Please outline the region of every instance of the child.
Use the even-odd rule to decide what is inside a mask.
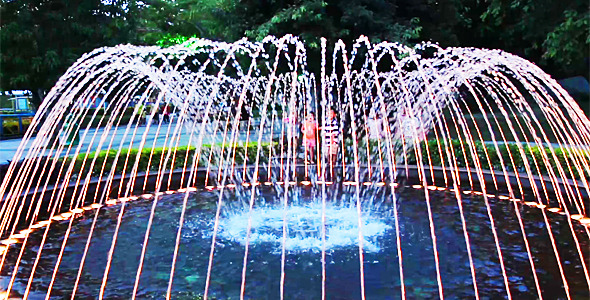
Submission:
[[[324,143],[324,151],[329,154],[329,162],[332,169],[336,161],[338,152],[338,130],[339,132],[338,123],[335,113],[333,109],[329,109],[327,115],[327,119],[323,127]]]
[[[372,141],[377,141],[382,139],[383,135],[383,128],[384,128],[382,123],[381,116],[378,114],[372,113],[367,123],[368,130],[369,134],[369,140]]]
[[[309,161],[312,162],[314,161],[314,157],[316,140],[317,123],[315,120],[313,113],[309,112],[305,121],[302,127],[302,132],[304,136],[304,141],[305,153],[306,161],[309,153]]]
[[[169,123],[170,121],[170,108],[168,104],[166,104],[163,108],[162,110],[163,120],[164,123]]]

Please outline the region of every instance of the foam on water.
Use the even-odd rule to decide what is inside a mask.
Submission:
[[[286,250],[294,252],[320,252],[322,248],[322,207],[321,203],[290,206],[285,210],[281,205],[256,208],[251,211],[251,224],[249,244],[254,245],[265,243],[272,244],[279,254],[282,247],[283,237],[283,226],[285,217],[287,230],[285,245]],[[357,207],[351,206],[332,206],[325,208],[325,226],[326,230],[325,245],[327,251],[349,246],[358,246],[359,232]],[[392,227],[383,221],[376,212],[364,211],[361,214],[362,225],[361,230],[363,237],[363,250],[371,252],[380,252],[378,238],[384,235]],[[240,211],[233,212],[220,220],[220,236],[224,239],[234,241],[246,246],[248,227],[249,211],[245,209]]]

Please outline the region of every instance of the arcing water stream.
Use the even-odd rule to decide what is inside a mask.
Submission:
[[[135,299],[142,291],[142,275],[162,196],[168,191],[178,189],[184,195],[178,203],[179,214],[173,225],[170,260],[157,262],[167,269],[165,296],[173,297],[178,263],[191,256],[181,250],[193,200],[189,193],[202,187],[217,194],[206,236],[210,244],[207,262],[202,268],[203,285],[191,289],[208,298],[220,241],[238,242],[242,250],[239,298],[247,297],[250,251],[261,243],[273,243],[272,254],[280,258],[277,293],[281,299],[288,296],[289,257],[300,251],[317,251],[321,258],[321,299],[327,296],[330,277],[326,261],[335,248],[352,246],[357,248],[359,298],[366,298],[367,255],[380,251],[379,239],[393,236],[398,296],[408,298],[408,263],[402,252],[413,245],[404,244],[405,227],[400,224],[403,188],[413,185],[428,223],[429,247],[435,273],[436,293],[442,299],[445,295],[445,264],[439,253],[447,251],[436,225],[440,197],[433,197],[434,191],[447,191],[457,211],[473,295],[479,299],[482,282],[478,282],[477,246],[470,241],[470,223],[462,205],[476,195],[493,242],[494,259],[498,262],[505,297],[511,298],[515,292],[508,251],[502,242],[504,220],[494,219],[495,202],[508,199],[528,266],[534,295],[542,299],[546,292],[537,266],[553,262],[565,298],[580,297],[579,278],[589,287],[588,256],[589,223],[590,122],[566,91],[535,65],[516,56],[496,50],[439,47],[428,42],[412,48],[386,42],[373,45],[363,36],[349,48],[341,41],[330,48],[322,41],[322,66],[307,66],[306,49],[296,37],[286,36],[281,38],[269,37],[258,43],[246,42],[224,43],[198,39],[170,48],[123,46],[97,49],[81,58],[65,73],[43,102],[0,187],[0,231],[4,237],[0,270],[6,293],[27,297],[31,292],[52,295],[62,260],[69,253],[69,236],[78,230],[76,217],[92,217],[72,282],[66,293],[62,284],[57,294],[74,298],[84,280],[84,268],[97,269],[87,263],[102,206],[120,204],[118,213],[111,218],[113,233],[105,251],[95,297],[108,297],[115,254],[126,237],[123,222],[130,201],[141,195],[152,205],[142,224],[142,237],[133,274],[120,275],[135,278],[126,295]],[[68,221],[50,275],[39,280],[50,284],[36,285],[38,266],[47,267],[43,250],[56,239],[51,228]],[[529,241],[531,234],[545,234],[549,242],[548,257],[539,257]],[[539,208],[541,226],[531,230],[523,207]],[[260,189],[269,187],[276,198],[268,205],[261,203]],[[305,204],[292,197],[309,188],[315,196]],[[554,230],[552,213],[563,215],[558,235]],[[566,250],[574,252],[575,262],[561,258]],[[571,239],[567,250],[560,246],[561,239]],[[227,193],[236,195],[234,201],[228,201]],[[572,262],[577,272],[570,276]]]

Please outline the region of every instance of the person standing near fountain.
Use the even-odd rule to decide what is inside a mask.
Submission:
[[[61,132],[62,138],[62,144],[65,146],[75,146],[79,144],[79,138],[80,140],[79,131],[79,125],[77,125],[73,122],[72,118],[66,118],[66,120],[61,130],[63,131]],[[73,109],[76,110],[78,109]]]
[[[145,109],[144,105],[140,102],[137,102],[135,106],[136,115],[138,119],[138,123],[139,125],[143,125],[145,120]]]
[[[298,136],[297,115],[296,111],[293,108],[288,115],[284,118],[284,123],[286,127],[287,132],[286,133],[287,137],[290,141],[295,152],[298,147],[297,136]]]
[[[339,130],[335,112],[331,107],[327,113],[327,118],[322,128],[323,132],[324,140],[324,153],[328,155],[329,159],[330,169],[333,174],[333,167],[336,161],[338,152],[338,132]]]
[[[170,106],[169,104],[165,104],[162,108],[163,123],[170,123]]]
[[[158,105],[154,102],[152,102],[150,108],[151,108],[151,112],[153,121],[151,121],[156,123],[159,122],[160,118],[160,109],[159,105]]]
[[[316,132],[318,128],[317,123],[312,112],[309,112],[305,121],[301,129],[304,136],[305,158],[307,160],[309,156],[309,162],[313,164],[314,158],[315,149],[316,141]]]
[[[383,125],[380,114],[372,113],[367,122],[368,131],[369,135],[369,140],[373,142],[377,142],[382,139],[383,135]]]
[[[251,109],[252,109],[247,103],[243,103],[241,107],[240,113],[240,117],[239,130],[248,130],[249,128],[250,119],[252,118],[252,114]]]
[[[418,117],[412,113],[408,107],[407,107],[402,110],[400,120],[401,118],[401,130],[402,138],[408,142],[412,143],[412,141],[417,142],[423,141],[428,133],[423,127],[422,123]]]
[[[367,126],[368,139],[367,152],[369,158],[376,157],[380,158],[378,160],[382,167],[382,153],[381,149],[382,141],[384,137],[384,124],[381,116],[379,113],[371,112],[369,119],[368,117],[366,128]]]

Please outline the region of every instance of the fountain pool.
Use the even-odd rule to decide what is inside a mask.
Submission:
[[[80,278],[76,293],[77,297],[91,297],[99,293],[120,208],[119,204],[86,211],[75,218],[52,223],[40,262],[35,271],[30,297],[45,295],[64,239],[64,234],[71,222],[72,226],[51,293],[53,299],[70,298],[79,272]],[[321,229],[322,219],[321,188],[301,186],[290,188],[287,219],[285,299],[317,299],[322,295]],[[392,299],[401,298],[396,236],[388,187],[366,187],[361,191],[363,195],[361,216],[364,239],[365,294],[369,298]],[[326,188],[326,269],[326,293],[331,299],[360,298],[357,209],[348,186],[334,185]],[[255,299],[279,299],[279,281],[281,265],[283,214],[282,198],[274,187],[265,187],[256,198],[256,207],[252,210],[245,297]],[[422,190],[409,187],[401,187],[396,190],[406,292],[414,297],[433,298],[438,295],[436,272],[433,261],[430,228]],[[205,284],[211,239],[219,191],[198,190],[189,194],[172,291],[173,298],[192,297],[200,295]],[[474,293],[461,222],[454,195],[450,190],[430,191],[444,294],[450,299],[474,297]],[[218,299],[236,298],[240,297],[248,207],[233,190],[225,190],[211,276],[210,295]],[[159,196],[136,297],[159,299],[166,294],[184,193]],[[129,298],[132,294],[146,227],[154,199],[140,199],[128,202],[121,223],[104,296],[110,299]],[[480,296],[493,298],[506,296],[502,274],[482,196],[470,194],[462,199]],[[503,230],[498,233],[503,252],[512,295],[520,299],[534,298],[537,294],[517,221],[512,218],[514,207],[510,200],[492,202],[491,212]],[[565,296],[557,264],[553,255],[541,210],[518,202],[518,207],[526,220],[525,226],[543,296],[548,299],[557,299]],[[558,245],[572,296],[579,298],[588,297],[588,291],[567,223],[567,217],[556,213],[549,216],[554,234],[560,236]],[[31,232],[13,289],[16,296],[25,289],[44,229]],[[82,269],[80,264],[95,215],[98,214],[90,246]],[[4,264],[13,265],[20,251],[9,251]],[[12,268],[5,268],[0,278],[0,284],[7,285]],[[587,257],[590,244],[584,240],[580,245]],[[575,234],[583,235],[583,225],[576,225]],[[18,243],[11,246],[20,249]]]

